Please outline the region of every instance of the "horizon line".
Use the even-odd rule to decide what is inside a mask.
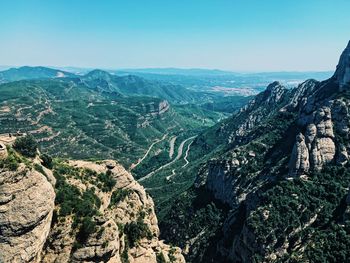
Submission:
[[[4,71],[10,69],[18,69],[24,67],[31,67],[29,68],[41,67],[55,69],[59,70],[68,69],[96,70],[111,71],[126,71],[149,70],[196,70],[217,71],[225,73],[251,74],[258,73],[319,73],[334,72],[336,69],[314,70],[316,69],[302,70],[283,70],[285,69],[277,70],[237,70],[216,68],[198,67],[132,67],[122,68],[118,67],[114,68],[108,67],[101,67],[79,66],[65,66],[43,65],[0,65],[0,71]],[[153,72],[148,74],[154,74]],[[147,73],[146,71],[142,73]],[[170,75],[175,75],[174,73]]]

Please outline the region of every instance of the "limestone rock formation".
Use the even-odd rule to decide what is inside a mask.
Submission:
[[[303,134],[299,134],[297,137],[292,155],[290,165],[290,175],[300,175],[309,170],[309,168],[319,170],[326,164],[334,160],[336,152],[336,146],[334,140],[334,136],[332,116],[332,111],[331,107],[324,106],[314,111],[310,114],[306,114],[302,113],[300,122],[302,126],[306,126],[305,139]]]
[[[5,169],[0,169],[0,262],[36,262],[40,261],[40,254],[50,230],[51,221],[54,205],[55,194],[52,186],[47,180],[44,175],[23,163],[21,163],[17,169],[13,171]]]
[[[342,98],[333,98],[334,94],[341,92],[349,87],[350,77],[350,41],[348,45],[341,55],[336,71],[333,77],[321,83],[316,83],[312,86],[308,85],[308,89],[307,96],[304,96],[303,103],[299,105],[299,110],[298,123],[301,129],[305,130],[304,134],[309,156],[308,158],[305,157],[305,166],[318,170],[322,169],[326,164],[335,161],[344,164],[348,159],[348,155],[347,146],[340,144],[336,145],[335,136],[335,130],[342,138],[347,138],[350,124],[348,110],[349,100]],[[293,153],[291,160],[290,167],[290,175],[293,175],[299,168],[299,161],[295,158]],[[300,145],[297,140],[295,144],[295,149],[300,149]],[[305,82],[298,89],[297,93],[304,89]],[[293,97],[290,104],[295,105]]]
[[[170,104],[167,100],[163,100],[158,103],[154,103],[154,102],[147,104],[143,104],[142,106],[145,113],[144,115],[140,116],[137,120],[137,128],[145,128],[149,126],[150,126],[154,119],[154,118],[162,115],[167,112],[170,108]]]
[[[282,98],[284,93],[287,91],[285,87],[281,85],[281,83],[277,81],[275,81],[267,86],[266,90],[263,95],[264,95],[262,99],[265,103],[265,104],[269,104],[274,105],[280,102]]]
[[[101,203],[99,211],[100,216],[95,216],[93,220],[96,222],[96,231],[90,235],[85,242],[76,248],[77,239],[77,235],[74,229],[73,220],[71,216],[62,221],[60,220],[53,225],[44,250],[42,252],[43,262],[126,262],[121,260],[127,258],[129,263],[146,262],[157,262],[157,255],[161,255],[166,259],[172,258],[176,262],[185,262],[183,257],[179,248],[168,246],[158,239],[159,231],[157,218],[155,214],[153,202],[149,195],[145,192],[144,188],[135,181],[130,173],[114,161],[110,160],[98,163],[82,161],[70,161],[68,165],[77,169],[87,169],[96,173],[96,174],[107,173],[115,180],[116,184],[111,192],[104,192],[96,188],[96,195],[100,199]],[[127,234],[122,231],[126,225],[139,221],[142,215],[142,220],[149,230],[152,236],[147,238],[143,238],[134,246],[129,246]],[[70,180],[69,182],[83,191],[87,189],[91,189],[95,186],[90,182],[82,179]],[[111,203],[112,193],[116,191],[124,194],[123,198],[116,204]]]
[[[292,176],[296,176],[304,174],[306,172],[308,172],[310,164],[309,161],[309,152],[305,142],[305,138],[301,133],[299,134],[298,134],[296,138],[296,142],[294,146],[290,163],[291,168],[290,173]]]
[[[56,164],[52,170],[41,165],[42,160],[38,157],[31,159],[27,159],[10,148],[9,157],[0,159],[0,262],[101,262],[122,263],[152,262],[156,263],[159,257],[168,261],[181,263],[185,261],[179,248],[170,246],[158,239],[159,233],[158,223],[152,199],[124,168],[112,160],[97,163],[82,161],[72,161]],[[88,204],[94,204],[98,210],[90,217],[89,211],[96,209]],[[60,200],[55,203],[55,189]],[[109,187],[104,186],[102,182],[109,182]],[[66,208],[64,216],[59,213]],[[73,205],[80,202],[80,208]],[[83,203],[84,198],[89,201]]]
[[[243,120],[235,131],[233,131],[229,138],[229,142],[234,141],[235,137],[241,137],[245,135],[259,123],[277,108],[287,94],[287,89],[280,83],[276,81],[272,83],[267,87],[265,91],[258,95],[253,99],[244,107],[240,110],[239,114]]]
[[[164,100],[160,102],[158,108],[158,110],[159,114],[163,114],[164,113],[168,110],[170,106],[168,102],[169,101]]]
[[[152,102],[148,104],[143,105],[145,113],[150,115],[151,116],[157,116],[162,114],[166,112],[170,107],[170,106],[168,102],[169,101],[163,100],[158,103]]]
[[[292,93],[290,97],[289,102],[282,110],[290,110],[294,109],[298,107],[304,107],[307,102],[309,96],[311,96],[316,87],[319,82],[311,79],[312,80],[307,80],[299,85],[296,89],[292,90]]]

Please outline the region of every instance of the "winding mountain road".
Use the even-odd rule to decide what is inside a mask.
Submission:
[[[188,144],[187,149],[185,154],[184,159],[186,163],[186,164],[183,165],[182,168],[186,167],[189,163],[189,161],[187,159],[191,145],[192,145],[193,141],[192,142]]]
[[[155,144],[156,144],[164,140],[168,135],[169,134],[165,134],[161,139],[158,139],[150,145],[150,146],[143,157],[140,159],[139,159],[137,163],[135,163],[130,166],[130,170],[131,170],[138,166],[147,156]]]
[[[157,172],[171,165],[180,159],[182,155],[184,146],[186,142],[190,140],[195,138],[197,136],[194,136],[190,137],[181,142],[180,147],[179,145],[178,152],[176,158],[168,163],[165,164],[161,166],[157,169],[144,176],[139,179],[138,178],[138,182],[141,182],[145,180],[150,178],[151,177]]]

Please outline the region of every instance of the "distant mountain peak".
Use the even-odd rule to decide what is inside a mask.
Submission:
[[[267,86],[266,90],[271,91],[281,87],[282,85],[279,81],[275,81],[271,83]]]
[[[350,84],[350,40],[347,46],[341,55],[337,67],[334,77],[337,81],[339,84],[340,88],[344,88],[342,87],[347,86]]]
[[[96,70],[93,70],[86,74],[85,77],[94,78],[104,78],[102,79],[110,78],[111,76],[111,74],[105,71],[98,69],[94,69]]]
[[[76,76],[72,73],[71,73],[61,70],[46,67],[40,66],[24,66],[16,68],[11,68],[7,70],[3,71],[0,71],[0,83],[3,82],[7,82],[23,80],[40,79],[49,79],[56,78],[71,77]]]
[[[262,94],[263,95],[262,97],[264,101],[276,103],[281,99],[283,94],[285,93],[287,89],[279,82],[278,81],[274,81],[274,82],[268,85],[266,89]]]

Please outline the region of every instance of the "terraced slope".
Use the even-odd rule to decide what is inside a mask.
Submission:
[[[81,159],[94,158],[101,159],[110,158],[118,160],[128,167],[144,155],[151,144],[166,134],[170,135],[182,131],[199,130],[206,126],[214,124],[222,115],[195,107],[186,108],[177,106],[173,107],[164,99],[140,96],[122,96],[118,93],[96,90],[75,79],[49,79],[45,80],[32,80],[13,82],[0,85],[0,133],[12,133],[18,131],[32,133],[39,141],[44,150],[55,156]]]

